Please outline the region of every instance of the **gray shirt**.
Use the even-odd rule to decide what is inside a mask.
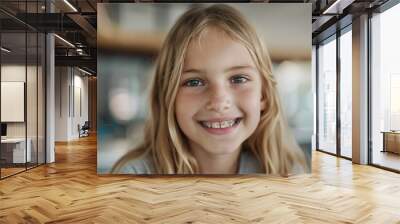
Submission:
[[[149,153],[147,155],[132,161],[126,163],[122,168],[120,173],[123,174],[158,174],[156,171],[153,160]],[[238,174],[250,174],[263,173],[262,166],[253,154],[253,153],[248,150],[243,150],[240,155],[239,167]]]

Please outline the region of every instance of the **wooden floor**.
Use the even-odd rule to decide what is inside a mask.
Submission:
[[[1,168],[1,176],[2,178],[5,177],[21,172],[26,170],[25,166],[24,168],[3,168],[5,167]]]
[[[14,175],[21,172],[26,171],[28,169],[32,169],[36,167],[37,165],[38,164],[28,163],[27,162],[27,167],[25,167],[25,164],[18,164],[18,167],[5,167],[7,168],[2,167],[1,170],[1,178],[5,178],[9,176]]]
[[[67,144],[56,144],[56,163],[39,167],[0,181],[0,223],[173,223],[374,223],[400,223],[400,175],[368,166],[352,165],[350,161],[341,159],[318,152],[313,153],[313,173],[289,178],[254,176],[228,177],[175,177],[163,178],[116,176],[101,177],[96,175],[96,138],[91,137]]]

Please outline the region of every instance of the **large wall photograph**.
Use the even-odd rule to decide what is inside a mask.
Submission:
[[[98,5],[98,137],[97,174],[158,174],[261,174],[290,175],[310,172],[311,149],[313,130],[313,100],[311,62],[311,4],[245,3],[227,4],[171,3],[165,4],[103,3]]]

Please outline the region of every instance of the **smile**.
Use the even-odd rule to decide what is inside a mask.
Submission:
[[[218,121],[201,121],[199,122],[203,127],[211,129],[225,129],[230,128],[237,125],[241,120],[243,118],[238,118],[234,119]]]

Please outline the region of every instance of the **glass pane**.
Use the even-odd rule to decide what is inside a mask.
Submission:
[[[45,35],[40,33],[39,32],[38,39],[38,75],[38,79],[37,77],[38,83],[38,144],[37,142],[38,150],[38,164],[42,164],[45,163],[45,56],[46,58],[45,49]]]
[[[318,61],[319,65],[318,74],[318,105],[319,109],[318,126],[318,148],[321,150],[336,154],[336,41],[335,39],[320,46],[318,50]]]
[[[375,15],[372,19],[372,53],[372,81],[371,79],[372,90],[372,163],[393,169],[400,170],[400,106],[399,102],[400,92],[400,64],[398,60],[398,52],[400,52],[400,33],[397,28],[400,18],[400,3],[392,8],[380,14]]]
[[[16,173],[25,170],[25,164],[28,158],[29,161],[31,150],[30,152],[29,144],[26,144],[26,130],[25,107],[26,75],[26,34],[21,32],[22,33],[1,33],[1,42],[2,48],[7,50],[1,50],[1,105],[1,118],[3,133],[2,132],[1,149],[1,154],[2,178]]]
[[[340,77],[340,113],[341,127],[341,155],[347,157],[352,158],[352,34],[351,30],[340,37],[340,70],[341,68]]]
[[[36,32],[31,32],[27,33],[27,41],[28,47],[27,54],[27,93],[26,98],[27,104],[27,141],[30,146],[30,157],[27,164],[28,168],[32,167],[37,165],[37,131],[38,133],[37,117],[38,113],[37,112],[37,89],[37,76],[38,70],[37,66],[38,60],[37,53],[38,55],[37,42],[38,40]]]

